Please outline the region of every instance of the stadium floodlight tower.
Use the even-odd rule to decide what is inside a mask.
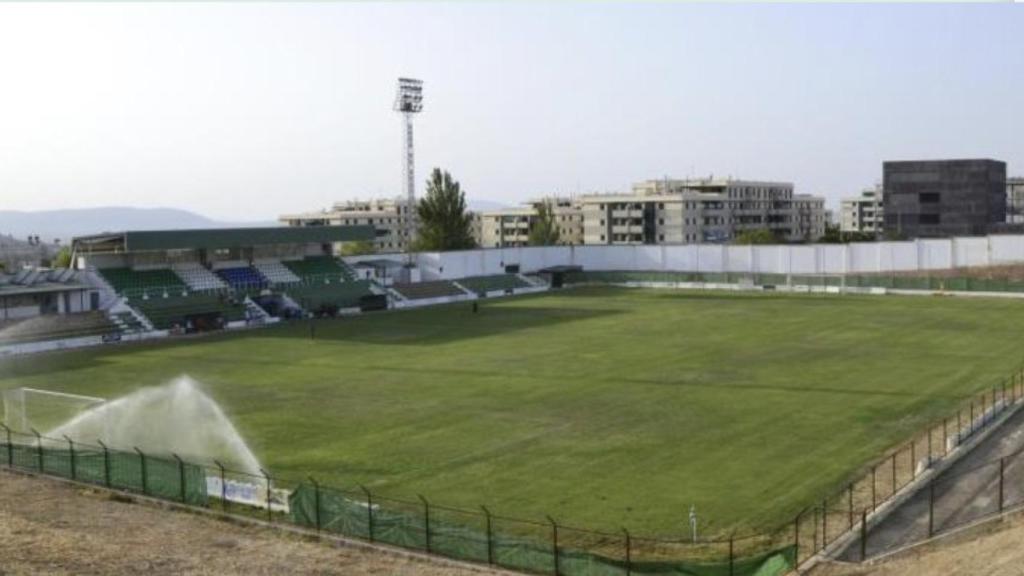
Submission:
[[[413,133],[413,116],[422,111],[422,90],[423,82],[417,79],[405,78],[399,78],[394,107],[395,111],[402,113],[404,124],[404,155],[403,162],[405,186],[407,201],[405,223],[404,229],[405,233],[406,251],[411,255],[411,249],[412,239],[415,232],[414,218],[415,204],[415,179]]]

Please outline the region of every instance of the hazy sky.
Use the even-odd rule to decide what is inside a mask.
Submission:
[[[880,179],[882,159],[992,157],[1008,161],[1011,174],[1024,172],[1024,5],[759,5],[566,3],[376,3],[294,4],[0,4],[0,208],[37,209],[106,205],[175,206],[238,221],[324,207],[339,199],[401,193],[401,122],[391,108],[396,76],[407,75],[425,79],[425,109],[416,122],[418,186],[433,165],[451,169],[471,198],[510,202],[552,193],[623,190],[641,179],[709,175],[794,181],[798,192],[822,194],[834,201]]]

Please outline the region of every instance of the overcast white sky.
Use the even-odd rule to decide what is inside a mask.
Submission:
[[[418,185],[433,165],[450,169],[472,198],[510,203],[544,194],[628,189],[631,182],[649,178],[710,174],[793,181],[799,192],[823,194],[832,202],[880,179],[883,159],[989,156],[1007,161],[1012,173],[1024,173],[1024,5],[716,5],[537,2],[510,4],[422,3],[201,4],[0,4],[0,208],[27,209],[113,205],[181,207],[222,219],[253,220],[322,207],[340,199],[401,193],[401,120],[391,109],[396,76],[407,75],[425,79],[425,110],[416,123]]]

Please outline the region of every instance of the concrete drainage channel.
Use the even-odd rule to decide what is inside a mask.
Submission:
[[[875,512],[866,517],[866,525],[858,522],[854,529],[828,547],[822,554],[806,562],[800,569],[809,569],[822,560],[856,563],[876,561],[931,540],[955,533],[989,519],[997,519],[1004,513],[1024,506],[1024,412],[1022,403],[1016,403],[1000,416],[998,421],[966,442],[948,457],[936,463]]]

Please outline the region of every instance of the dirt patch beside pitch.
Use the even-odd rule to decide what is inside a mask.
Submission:
[[[185,574],[194,575],[276,575],[280,574],[464,576],[499,573],[482,568],[456,566],[377,551],[324,542],[266,527],[238,524],[214,517],[132,502],[108,492],[49,479],[0,471],[0,576],[30,574],[69,575]]]

